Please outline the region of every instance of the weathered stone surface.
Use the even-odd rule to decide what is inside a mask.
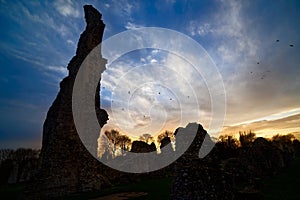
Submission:
[[[71,60],[68,65],[69,75],[60,82],[60,90],[55,100],[49,110],[43,128],[43,139],[40,159],[41,163],[39,172],[32,184],[29,188],[25,196],[32,196],[34,193],[36,198],[48,198],[60,196],[78,192],[96,190],[100,189],[110,184],[108,179],[103,174],[103,170],[110,170],[102,165],[94,158],[90,154],[83,145],[77,133],[74,123],[72,112],[72,94],[75,78],[80,66],[85,58],[97,45],[101,43],[105,25],[101,19],[101,14],[94,8],[90,5],[85,5],[84,8],[86,24],[86,28],[80,37],[76,54]],[[95,97],[95,108],[101,128],[108,119],[108,114],[100,108],[99,84]],[[106,60],[102,58],[104,62]]]
[[[198,156],[199,150],[205,137],[207,133],[200,124],[198,126],[198,130],[194,140],[188,149],[176,162],[176,167],[175,177],[172,189],[171,199],[175,200],[179,200],[208,199],[233,199],[233,194],[231,184],[227,182],[225,175],[220,166],[213,157],[213,153],[201,160]],[[176,146],[180,144],[181,140],[176,143]]]

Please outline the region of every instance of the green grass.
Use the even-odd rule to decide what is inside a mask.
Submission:
[[[66,197],[63,199],[70,199],[74,200],[95,198],[112,194],[120,193],[125,192],[144,192],[148,195],[134,198],[130,198],[136,200],[165,199],[169,199],[172,182],[172,178],[163,178],[161,179],[155,179],[143,180],[137,183],[125,184],[119,185],[97,192],[87,193],[83,193]],[[285,200],[300,199],[300,156],[291,163],[291,165],[284,169],[277,175],[271,178],[263,180],[264,187],[261,193],[265,199],[276,200],[287,199]],[[19,196],[24,189],[25,185],[23,184],[15,184],[11,185],[0,186],[0,195],[1,199],[18,199]]]
[[[297,157],[291,164],[291,165],[284,169],[277,175],[271,178],[267,179],[263,181],[264,187],[262,191],[262,196],[263,194],[264,199],[277,200],[283,200],[281,199],[289,200],[293,200],[300,199],[300,157]]]
[[[62,199],[71,200],[90,199],[108,195],[113,194],[125,192],[144,192],[148,195],[134,198],[130,198],[136,200],[141,199],[145,200],[156,199],[169,199],[170,191],[171,190],[172,178],[164,178],[162,179],[157,179],[143,180],[137,183],[119,185],[96,192],[83,193],[75,195],[68,196]],[[21,184],[8,184],[0,187],[0,199],[4,199],[8,200],[19,199],[19,197],[25,188],[25,183]]]
[[[137,200],[141,199],[145,200],[160,199],[169,199],[170,195],[172,182],[172,178],[164,178],[162,179],[157,179],[143,180],[137,183],[128,184],[124,184],[112,187],[112,188],[105,189],[99,192],[89,193],[83,193],[63,198],[67,200],[69,199],[72,200],[88,199],[114,194],[125,192],[144,192],[148,195],[133,198],[129,198],[132,199]]]
[[[0,198],[3,199],[10,200],[15,199],[19,199],[19,197],[25,188],[25,184],[20,183],[18,184],[9,184],[2,186],[0,186]]]

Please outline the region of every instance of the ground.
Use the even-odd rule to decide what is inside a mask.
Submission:
[[[113,200],[132,199],[136,200],[141,199],[145,200],[156,199],[168,199],[170,194],[172,182],[172,178],[163,178],[165,179],[145,180],[138,183],[127,184],[119,185],[113,187],[96,193],[87,193],[69,196],[63,199],[79,199],[87,199],[104,200],[109,199]],[[264,198],[270,200],[284,199],[288,200],[299,199],[300,193],[299,187],[300,185],[300,156],[291,163],[291,165],[284,169],[277,175],[271,178],[263,180],[263,189],[261,193]],[[24,189],[24,184],[14,184],[10,185],[0,186],[0,195],[1,199],[17,199],[18,197]]]

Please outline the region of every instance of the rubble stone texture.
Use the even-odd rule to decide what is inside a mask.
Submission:
[[[189,147],[187,151],[176,161],[175,168],[175,176],[172,188],[171,197],[172,200],[187,200],[210,199],[233,199],[234,195],[232,191],[231,184],[219,165],[217,160],[212,152],[204,158],[200,158],[198,157],[201,146],[207,133],[200,124],[198,126],[197,133],[192,143]],[[175,138],[178,139],[178,133]],[[184,141],[184,138],[179,141]]]
[[[33,183],[28,190],[28,194],[34,194],[40,198],[48,198],[66,195],[68,194],[86,191],[98,190],[110,184],[108,179],[102,175],[104,170],[110,170],[102,165],[86,150],[79,137],[75,127],[72,112],[72,94],[74,82],[79,68],[86,57],[95,47],[101,43],[105,25],[101,19],[102,15],[94,8],[90,5],[85,5],[84,9],[86,24],[86,29],[81,35],[78,44],[76,54],[71,60],[68,65],[69,75],[60,82],[60,90],[55,100],[49,110],[43,128],[43,137],[39,171]],[[105,124],[108,119],[106,111],[100,109],[100,99],[99,92],[100,85],[98,85],[95,97],[95,108],[99,123],[101,127]],[[107,63],[103,57],[102,63]]]

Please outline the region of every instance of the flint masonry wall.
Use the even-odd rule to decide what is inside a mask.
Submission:
[[[81,35],[78,44],[76,54],[71,60],[68,65],[69,75],[60,82],[60,90],[52,105],[49,109],[47,115],[43,128],[43,137],[40,161],[40,168],[32,183],[28,188],[24,196],[32,196],[33,193],[36,198],[50,198],[78,192],[98,190],[110,184],[108,179],[103,174],[103,170],[110,170],[98,162],[90,154],[82,144],[76,130],[72,114],[72,94],[75,78],[80,66],[85,58],[91,50],[101,43],[105,25],[101,19],[102,15],[94,8],[90,5],[85,5],[84,8],[86,27],[84,31]],[[95,100],[95,108],[99,123],[101,127],[105,124],[108,118],[106,111],[100,109],[100,100],[99,91],[100,86],[98,84]]]

